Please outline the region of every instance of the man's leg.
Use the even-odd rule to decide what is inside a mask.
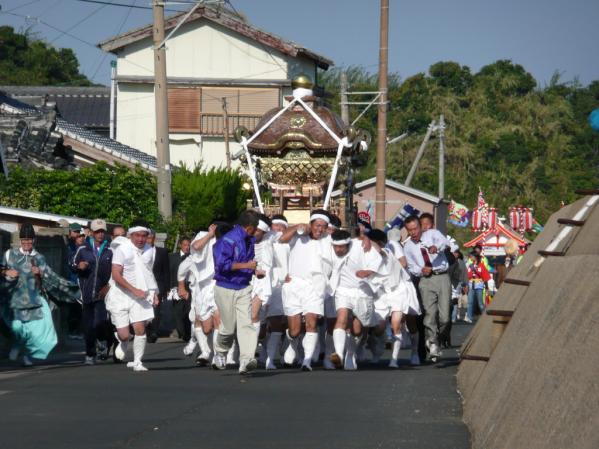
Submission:
[[[96,356],[96,332],[94,320],[94,306],[93,302],[88,304],[83,304],[82,313],[82,320],[84,336],[85,340],[86,352],[86,363],[93,364],[94,359]]]
[[[440,339],[449,347],[451,343],[450,335],[451,333],[451,282],[448,274],[435,276],[435,283],[437,284],[438,294],[438,309],[439,331]]]
[[[346,331],[348,324],[349,310],[345,308],[339,308],[337,311],[337,318],[333,332],[333,341],[335,352],[331,355],[330,359],[334,366],[338,369],[342,368],[343,364],[346,343],[347,331]]]
[[[258,336],[255,328],[252,322],[251,311],[252,304],[251,291],[251,286],[235,293],[234,302],[235,306],[237,329],[237,338],[240,354],[240,373],[248,372],[253,370],[257,367],[257,363],[255,357]]]
[[[220,363],[220,357],[223,357],[223,367],[226,362],[224,359],[227,353],[232,346],[235,339],[236,320],[235,295],[236,291],[215,286],[214,291],[215,301],[220,314],[220,324],[217,337],[215,341],[215,361],[218,368],[221,368]]]
[[[433,276],[420,280],[419,287],[425,312],[424,321],[426,343],[432,356],[438,356],[438,321],[437,317],[438,313],[438,294]]]
[[[185,340],[186,331],[185,328],[189,328],[189,326],[185,324],[184,307],[184,303],[189,303],[189,299],[188,301],[181,299],[172,302],[173,315],[175,323],[175,328],[180,339]],[[189,331],[186,332],[189,333]]]
[[[307,313],[304,317],[305,320],[306,330],[302,343],[304,351],[304,359],[302,365],[302,370],[307,371],[312,371],[311,364],[312,360],[318,340],[318,315],[313,313]]]
[[[133,362],[129,362],[127,366],[137,372],[142,372],[147,371],[147,368],[143,365],[142,361],[146,346],[147,341],[146,330],[146,322],[135,322],[131,324],[133,328],[135,336],[133,342],[133,348],[134,358]]]

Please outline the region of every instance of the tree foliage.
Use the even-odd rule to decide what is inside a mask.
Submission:
[[[559,207],[561,201],[569,202],[576,198],[574,191],[579,188],[596,187],[599,170],[599,135],[591,130],[587,122],[588,113],[599,106],[599,80],[585,87],[576,82],[561,82],[558,73],[547,87],[539,87],[533,77],[520,65],[504,59],[484,67],[473,75],[468,67],[454,62],[440,62],[431,66],[428,73],[420,73],[399,82],[399,76],[393,73],[389,91],[388,136],[393,137],[407,131],[411,134],[400,143],[389,147],[387,155],[387,177],[400,182],[404,181],[430,122],[444,113],[446,124],[446,195],[474,207],[479,186],[483,189],[489,202],[503,212],[510,206],[522,204],[535,208],[537,219],[544,220]],[[438,143],[434,137],[429,144],[412,185],[425,191],[435,193],[438,189]],[[377,91],[377,78],[362,69],[351,67],[351,77],[362,82],[358,87],[350,83],[350,90]],[[339,73],[343,68],[321,76],[326,90],[334,94],[329,103],[338,110],[339,96]],[[376,108],[372,108],[356,125],[369,130],[376,140]],[[375,152],[371,150],[367,165],[360,170],[359,178],[364,179],[374,175]],[[359,112],[356,108],[350,115],[355,118]],[[374,141],[370,148],[377,148]]]
[[[156,229],[169,232],[173,238],[177,233],[186,234],[208,225],[215,219],[234,221],[245,206],[246,193],[242,189],[243,180],[237,171],[222,169],[201,170],[199,166],[191,170],[182,169],[175,172],[172,177],[174,210],[172,222],[165,223],[161,220],[156,201],[156,180],[153,174],[138,168],[132,170],[124,166],[111,167],[101,162],[75,171],[24,170],[18,166],[10,170],[9,179],[0,181],[0,204],[7,206],[63,215],[90,218],[101,217],[112,223],[118,223],[128,226],[134,218],[143,217]]]
[[[27,33],[23,34],[15,33],[13,27],[3,25],[0,29],[0,84],[5,85],[59,85],[88,86],[92,84],[84,75],[79,72],[79,63],[72,49],[65,48],[57,49],[40,40],[33,38]]]

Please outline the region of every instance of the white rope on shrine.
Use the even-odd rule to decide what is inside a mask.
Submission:
[[[254,167],[248,147],[248,141],[244,135],[242,138],[241,145],[243,146],[248,164],[249,173],[252,181],[255,196],[257,200],[260,212],[264,214],[264,210],[262,202],[260,197],[258,184],[256,175]]]
[[[265,124],[255,133],[247,140],[247,144],[249,144],[256,138],[265,131],[265,129],[269,127],[272,123],[288,109],[294,104],[296,103],[298,99],[293,99],[288,105],[283,108],[276,114]]]
[[[333,189],[337,174],[340,161],[344,147],[349,146],[347,137],[343,137],[339,142],[336,158],[334,164],[333,169],[326,193],[324,204],[323,206],[324,210],[328,210],[328,208]]]

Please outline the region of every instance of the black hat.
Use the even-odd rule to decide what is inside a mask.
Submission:
[[[30,223],[23,223],[20,228],[19,237],[21,239],[34,239],[35,237],[35,233],[33,225]]]

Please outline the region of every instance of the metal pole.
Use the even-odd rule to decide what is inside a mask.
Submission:
[[[109,135],[110,139],[115,139],[115,107],[116,85],[116,62],[114,59],[111,63],[111,78],[110,101],[110,108],[109,115],[110,113],[109,130]]]
[[[228,119],[227,104],[226,97],[222,97],[223,121],[223,127],[224,139],[226,155],[226,163],[227,169],[231,169],[231,157],[229,145],[229,132]]]
[[[164,3],[153,0],[153,17],[154,21],[153,32],[154,54],[154,83],[156,126],[156,140],[158,208],[163,218],[168,221],[172,215],[171,176],[169,144],[168,101],[166,66],[166,52],[164,46],[160,47],[160,43],[165,39],[164,18]]]
[[[405,186],[409,186],[415,174],[417,167],[426,147],[430,138],[435,127],[435,121],[433,120],[429,125],[424,139],[418,151],[409,173],[404,183]]]
[[[347,76],[345,72],[346,71],[342,71],[340,75],[340,86],[341,94],[340,92],[341,106],[341,118],[345,125],[349,125],[349,107],[347,93],[348,88],[347,81]]]
[[[380,229],[383,229],[386,220],[385,213],[386,167],[387,120],[387,83],[388,61],[388,24],[389,0],[380,0],[380,36],[379,59],[379,87],[380,97],[378,107],[378,122],[377,145],[376,168],[376,191],[375,214],[375,226]]]
[[[438,127],[439,131],[439,182],[438,195],[440,199],[444,199],[444,184],[445,176],[444,172],[445,166],[445,159],[444,136],[444,128],[445,126],[444,117],[441,113]]]

